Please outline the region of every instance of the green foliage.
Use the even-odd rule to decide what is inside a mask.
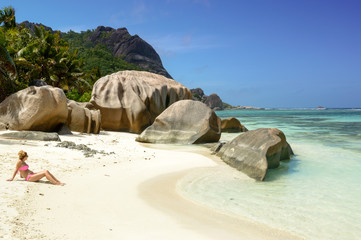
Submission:
[[[10,7],[4,7],[4,8],[0,10],[0,25],[3,25],[4,28],[7,29],[15,28],[16,26],[15,15],[15,10],[13,7],[9,6]]]
[[[1,68],[1,87],[2,95],[9,95],[14,92],[22,89],[28,87],[30,81],[37,79],[42,80],[48,84],[62,89],[66,92],[73,92],[69,96],[83,101],[90,98],[91,91],[93,83],[100,77],[99,69],[91,69],[87,72],[83,71],[84,62],[78,55],[78,50],[70,48],[69,44],[60,36],[60,32],[52,33],[44,29],[44,27],[36,27],[33,34],[28,29],[23,26],[16,26],[15,21],[15,11],[10,7],[0,10],[0,42],[1,52],[0,56]],[[11,85],[3,83],[10,83],[6,77],[7,73],[11,73],[13,75],[17,73],[17,77],[13,83],[13,87],[4,88]],[[9,72],[11,65],[12,62],[15,66],[13,71]]]
[[[125,61],[123,57],[115,57],[112,53],[104,44],[100,43],[93,43],[87,40],[92,35],[93,31],[89,30],[78,33],[71,31],[67,33],[62,33],[62,38],[69,43],[71,50],[78,49],[78,55],[83,59],[84,63],[82,70],[86,72],[91,70],[98,67],[102,77],[103,76],[116,72],[124,70],[141,70],[139,67],[126,61]],[[108,32],[109,33],[104,33],[100,36],[100,40],[108,37],[112,33]]]
[[[39,79],[50,85],[63,89],[69,99],[77,101],[89,101],[93,84],[102,76],[123,70],[142,70],[137,66],[126,61],[121,57],[114,57],[111,51],[104,45],[100,43],[95,44],[87,40],[95,32],[91,30],[79,33],[71,31],[64,33],[47,31],[42,27],[35,27],[34,33],[23,26],[17,26],[15,20],[15,10],[11,7],[5,7],[0,12],[0,100],[14,92],[18,91],[27,87],[32,80]],[[101,39],[108,38],[111,32],[102,34]]]
[[[200,101],[202,100],[199,94],[195,93],[192,94],[194,98],[195,96],[196,100],[197,98],[199,102]]]
[[[6,49],[0,41],[0,102],[2,101],[15,90],[15,85],[13,81],[16,77],[16,69],[14,64]],[[3,35],[2,31],[0,31],[0,40],[1,40]]]
[[[223,103],[223,109],[229,109],[233,108],[233,106],[224,102]]]
[[[90,91],[82,93],[81,93],[76,89],[72,89],[72,90],[65,93],[68,99],[70,99],[79,102],[89,102],[89,101],[91,97],[91,93]]]

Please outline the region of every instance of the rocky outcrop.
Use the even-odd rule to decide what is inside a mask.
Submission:
[[[57,133],[51,132],[53,133],[34,131],[20,131],[18,132],[12,132],[4,133],[0,135],[2,137],[13,139],[23,139],[28,140],[47,141],[60,141],[59,135]]]
[[[25,21],[23,22],[17,25],[19,25],[29,29],[32,34],[34,34],[36,26],[37,27],[42,27],[47,31],[49,31],[53,33],[58,32],[56,31],[52,31],[54,30],[50,27],[44,25],[40,23],[34,23],[27,21]]]
[[[108,47],[112,52],[114,56],[119,57],[123,57],[128,62],[138,65],[142,69],[154,73],[162,75],[168,78],[172,78],[168,72],[164,68],[162,64],[161,60],[159,56],[152,46],[146,42],[141,38],[137,35],[131,36],[126,28],[122,28],[114,29],[110,27],[99,26],[93,33],[88,40],[93,43],[101,43]]]
[[[38,86],[36,87],[46,86],[47,84],[47,83],[41,80],[37,79],[30,81],[28,86]]]
[[[62,124],[66,123],[68,114],[66,94],[60,89],[49,86],[36,87],[32,86],[22,90],[7,97],[4,101],[0,103],[0,130],[8,129],[11,130],[24,130],[43,131],[47,132],[56,131],[60,128]]]
[[[220,124],[220,120],[212,110],[204,104],[200,102],[189,100],[182,100],[173,104],[157,117],[153,124],[141,133],[137,140],[137,141],[151,143],[167,143],[190,144],[199,143],[216,142],[220,139],[221,133]]]
[[[212,109],[217,110],[222,110],[223,108],[223,103],[219,96],[216,94],[214,93],[212,94],[205,99],[204,103]]]
[[[191,89],[192,97],[192,99],[196,101],[200,101],[204,103],[209,107],[214,110],[223,110],[223,105],[224,105],[221,99],[218,95],[214,93],[209,96],[205,95],[203,90],[200,88],[194,88],[196,89]]]
[[[241,124],[239,120],[233,117],[231,117],[227,119],[222,119],[221,122],[221,128],[222,132],[229,132],[233,133],[238,132],[245,132],[249,130],[245,127],[245,126]]]
[[[266,177],[267,169],[276,168],[280,165],[280,161],[289,160],[293,153],[291,147],[287,142],[284,133],[278,129],[274,128],[263,128],[254,130],[243,133],[231,141],[225,144],[219,151],[217,155],[221,157],[223,161],[224,161],[231,166],[245,173],[254,179],[263,181]]]
[[[232,107],[232,109],[236,109],[247,110],[265,110],[265,108],[254,107],[250,106],[235,106],[237,107]]]
[[[122,28],[114,29],[110,27],[98,26],[94,32],[88,37],[87,41],[97,44],[99,43],[103,44],[112,52],[113,56],[118,57],[122,57],[126,61],[134,64],[138,66],[143,70],[162,75],[168,78],[172,78],[170,74],[166,71],[158,54],[153,47],[137,35],[132,36],[126,28]],[[25,21],[18,25],[20,25],[25,27],[29,29],[32,34],[34,33],[36,27],[44,27],[45,31],[50,31],[53,33],[58,32],[49,27],[39,23],[32,23],[28,21]]]
[[[98,134],[100,130],[101,124],[101,116],[100,111],[93,109],[92,104],[88,103],[82,103],[76,102],[72,100],[68,100],[67,104],[68,110],[68,118],[66,123],[70,130],[83,133],[93,133]]]
[[[193,101],[194,100],[202,101],[203,97],[204,95],[205,97],[204,91],[200,88],[194,88],[196,89],[191,89],[192,97]]]
[[[122,71],[100,78],[94,85],[92,95],[90,102],[95,108],[100,110],[101,114],[101,122],[103,130],[122,131],[128,131],[138,133],[142,132],[145,128],[152,124],[155,118],[169,106],[177,101],[191,98],[190,90],[181,84],[174,81],[163,76],[147,72],[135,71]]]

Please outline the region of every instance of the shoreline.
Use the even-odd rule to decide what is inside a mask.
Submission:
[[[249,219],[233,216],[198,203],[182,195],[176,188],[177,182],[194,170],[199,170],[199,168],[194,168],[187,171],[172,173],[154,178],[142,183],[139,187],[140,197],[146,200],[152,206],[176,218],[185,228],[200,232],[207,239],[240,239],[255,240],[259,239],[272,240],[281,240],[302,239],[289,233],[275,229],[260,223],[253,222]]]
[[[58,143],[20,140],[11,140],[9,144],[3,145],[0,138],[0,147],[5,151],[5,172],[0,176],[6,180],[10,176],[15,163],[17,151],[21,149],[28,150],[30,157],[28,163],[33,170],[47,169],[67,185],[57,186],[41,183],[29,183],[22,180],[1,183],[0,188],[16,189],[16,193],[8,192],[4,199],[7,199],[7,207],[3,213],[7,214],[6,220],[2,218],[0,223],[11,227],[7,233],[0,232],[5,238],[12,234],[10,238],[21,239],[25,234],[27,239],[52,239],[60,237],[64,239],[97,239],[101,238],[112,239],[147,239],[151,238],[172,239],[218,239],[225,236],[229,239],[282,239],[280,236],[288,236],[283,239],[299,239],[298,238],[263,225],[225,215],[186,199],[177,192],[176,187],[177,181],[195,169],[219,166],[216,162],[200,153],[176,151],[146,147],[134,141],[136,135],[128,133],[103,132],[99,135],[84,135],[60,136],[63,141],[73,141],[86,144],[92,148],[115,153],[105,156],[97,155],[86,159],[80,151],[54,147]],[[9,215],[15,208],[19,214]]]

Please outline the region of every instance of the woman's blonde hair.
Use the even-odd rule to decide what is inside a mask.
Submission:
[[[28,157],[27,152],[26,152],[22,150],[20,150],[18,154],[20,160],[22,160],[26,157]]]

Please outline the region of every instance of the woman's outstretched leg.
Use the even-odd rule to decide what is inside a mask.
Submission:
[[[46,177],[49,181],[55,185],[64,185],[63,183],[58,180],[47,170],[43,171],[36,173],[28,178],[28,181],[33,182],[34,182],[38,181],[44,177]]]
[[[54,175],[52,175],[47,169],[46,171],[52,179],[54,179],[56,182],[61,183],[58,179],[56,179]],[[50,181],[50,180],[49,179],[49,181]]]

